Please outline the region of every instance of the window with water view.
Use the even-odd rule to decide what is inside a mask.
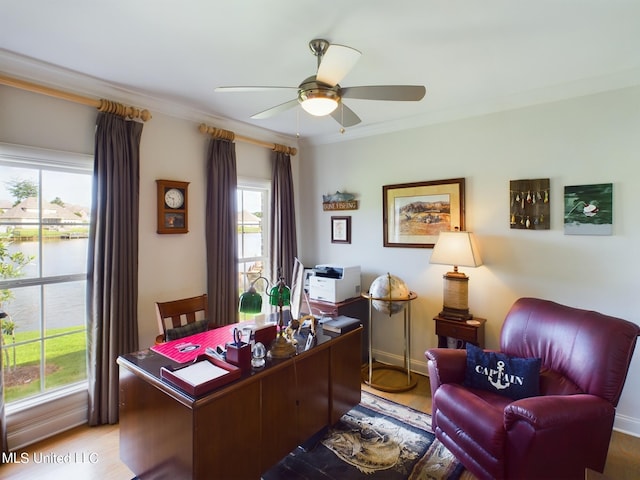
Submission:
[[[52,152],[49,159],[46,153],[38,150],[30,160],[28,154],[12,155],[0,147],[0,314],[5,400],[10,403],[47,393],[75,384],[86,383],[87,374],[86,355],[86,267],[92,182],[90,157]]]

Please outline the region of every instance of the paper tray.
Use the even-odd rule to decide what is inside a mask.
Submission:
[[[185,366],[174,367],[161,367],[160,374],[161,378],[192,396],[199,396],[209,392],[217,388],[240,378],[242,372],[240,368],[207,355],[202,355],[197,358],[195,362]]]

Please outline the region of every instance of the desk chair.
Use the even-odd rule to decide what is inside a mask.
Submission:
[[[207,293],[199,296],[181,299],[165,302],[156,302],[156,314],[160,333],[156,338],[156,344],[203,332],[208,330],[208,300]]]

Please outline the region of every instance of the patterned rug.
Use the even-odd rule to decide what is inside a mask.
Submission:
[[[346,414],[316,442],[305,448],[299,447],[262,476],[262,480],[327,480],[331,479],[348,480],[366,479],[371,480],[428,480],[457,480],[465,469],[435,437],[431,430],[431,417],[427,414],[363,391],[361,403]]]

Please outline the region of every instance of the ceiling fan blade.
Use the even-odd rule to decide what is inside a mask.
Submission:
[[[264,119],[269,118],[294,107],[300,103],[297,98],[270,108],[264,111],[258,113],[251,116],[252,119]]]
[[[349,107],[347,107],[342,101],[339,106],[330,115],[339,123],[344,127],[350,127],[356,125],[362,121]]]
[[[424,97],[426,90],[424,86],[400,85],[383,85],[381,86],[361,86],[340,88],[340,93],[343,98],[393,101],[419,101]]]
[[[341,81],[353,67],[360,57],[362,52],[346,46],[330,44],[317,69],[316,80],[333,87]]]
[[[280,89],[281,90],[285,89],[290,90],[292,89],[296,91],[297,87],[267,86],[221,86],[223,87],[218,87],[213,91],[222,93],[231,92],[254,92]]]

